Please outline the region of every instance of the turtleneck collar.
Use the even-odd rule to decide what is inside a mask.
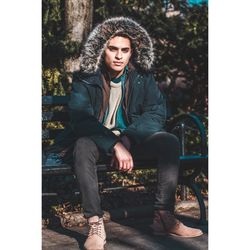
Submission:
[[[124,77],[126,77],[128,70],[128,64],[124,69],[123,74],[120,76],[116,78],[111,78],[111,80],[113,83],[117,83],[121,82]]]

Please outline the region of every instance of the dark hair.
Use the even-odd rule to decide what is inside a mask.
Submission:
[[[127,34],[123,32],[118,32],[110,38],[113,38],[119,36],[121,37],[128,38],[130,41],[132,51],[135,52],[135,43],[134,39]]]

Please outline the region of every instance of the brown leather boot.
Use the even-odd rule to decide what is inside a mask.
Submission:
[[[87,250],[103,250],[106,242],[106,235],[104,227],[103,219],[98,217],[99,216],[95,216],[88,219],[88,221],[89,231],[87,240],[85,241],[84,248]]]
[[[185,226],[185,225],[175,218],[173,214],[166,210],[158,210],[154,212],[154,216],[153,223],[151,226],[154,235],[167,235],[167,234],[175,236],[184,237],[196,237],[201,235],[204,233],[199,229],[197,229]]]

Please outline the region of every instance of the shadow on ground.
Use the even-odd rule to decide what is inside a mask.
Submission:
[[[204,235],[194,238],[184,238],[169,236],[153,236],[149,227],[152,221],[152,218],[131,218],[120,220],[113,220],[105,224],[107,235],[107,243],[104,248],[107,250],[160,250],[208,250],[208,225],[199,225],[196,219],[190,218],[191,217],[178,216],[179,219],[188,226],[195,227],[202,229],[204,233]],[[81,227],[65,228],[59,227],[48,228],[43,230],[43,249],[46,250],[61,250],[68,249],[72,250],[79,249],[83,249],[83,245],[86,239],[87,231],[87,227]]]

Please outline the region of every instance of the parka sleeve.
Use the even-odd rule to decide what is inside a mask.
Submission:
[[[111,153],[114,145],[120,140],[117,136],[104,126],[98,120],[94,115],[93,107],[90,100],[90,96],[86,86],[80,82],[73,82],[72,90],[71,92],[69,104],[70,121],[71,121],[70,125],[76,137],[78,138],[86,136],[92,139],[96,143],[97,147],[106,153]]]
[[[144,100],[142,114],[138,116],[138,118],[133,121],[125,130],[123,134],[128,136],[129,138],[137,143],[141,143],[145,138],[151,135],[156,132],[162,131],[165,125],[166,119],[166,112],[167,114],[166,105],[166,100],[165,98],[159,89],[156,83],[152,74],[150,74],[147,78],[145,82]]]

